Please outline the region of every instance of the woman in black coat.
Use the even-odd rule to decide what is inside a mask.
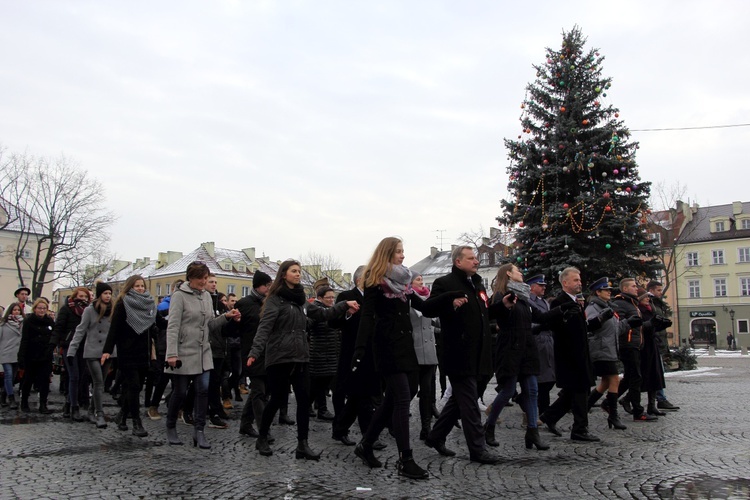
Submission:
[[[541,313],[529,304],[530,286],[523,282],[522,272],[514,264],[505,264],[499,268],[496,276],[490,312],[497,320],[499,331],[496,349],[496,375],[498,384],[501,388],[493,403],[485,425],[485,439],[489,446],[500,446],[495,437],[495,428],[498,416],[515,391],[517,382],[521,384],[522,392],[525,396],[521,399],[528,422],[525,437],[525,446],[530,449],[534,446],[541,451],[550,447],[541,441],[537,428],[538,408],[537,398],[538,392],[537,376],[540,370],[538,348],[532,332],[532,323],[545,324],[552,318],[561,315],[559,309],[545,313]]]
[[[374,457],[372,446],[389,421],[399,449],[398,474],[415,479],[426,479],[429,473],[416,464],[413,458],[409,437],[409,404],[416,393],[419,367],[415,351],[410,316],[410,306],[421,311],[422,301],[411,289],[411,271],[403,265],[404,255],[403,245],[400,239],[388,236],[379,243],[364,273],[364,294],[361,317],[353,363],[355,370],[364,357],[368,344],[372,340],[375,368],[386,380],[386,391],[382,404],[378,407],[362,440],[355,449],[355,454],[371,467],[382,467],[381,463]],[[454,299],[449,293],[446,298]]]
[[[156,313],[156,306],[153,298],[146,289],[145,280],[138,274],[127,279],[113,307],[110,328],[103,350],[101,361],[103,365],[117,346],[118,369],[122,371],[123,381],[123,395],[121,399],[121,409],[115,420],[120,430],[127,430],[126,420],[128,413],[133,421],[133,436],[144,437],[148,435],[142,425],[140,414],[140,393],[151,358],[151,330],[155,323]]]
[[[48,315],[48,305],[44,299],[37,299],[32,306],[32,313],[25,318],[22,324],[21,337],[18,355],[18,362],[19,370],[24,370],[22,385],[21,408],[22,412],[30,412],[28,401],[32,383],[37,385],[39,392],[39,412],[43,414],[52,413],[47,407],[47,400],[49,392],[50,377],[52,369],[52,359],[53,347],[50,341],[54,326],[54,322]]]
[[[655,316],[649,295],[645,289],[638,287],[639,308],[644,322],[642,330],[643,340],[640,359],[642,380],[641,385],[641,392],[646,392],[648,397],[647,414],[657,416],[664,416],[667,414],[657,408],[656,399],[656,392],[666,387],[662,360],[659,349],[658,338],[652,325],[652,321]]]

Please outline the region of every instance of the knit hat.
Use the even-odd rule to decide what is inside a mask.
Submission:
[[[112,291],[112,287],[108,284],[100,281],[96,283],[95,288],[95,295],[97,298],[101,296],[105,291]]]
[[[313,290],[316,291],[321,287],[324,286],[330,286],[329,280],[328,277],[322,277],[314,282],[313,286]]]
[[[644,298],[648,296],[648,292],[643,288],[639,286],[638,288],[637,286],[637,296],[638,300],[642,300]]]
[[[261,271],[255,271],[253,275],[252,284],[253,288],[258,288],[261,286],[267,285],[273,281],[271,277],[267,274]]]

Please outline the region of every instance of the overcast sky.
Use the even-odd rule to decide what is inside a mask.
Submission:
[[[560,47],[561,32],[579,24],[589,44],[606,57],[602,73],[615,79],[606,99],[620,109],[620,116],[631,129],[703,126],[750,123],[749,2],[661,1],[597,2],[403,1],[182,1],[176,2],[0,1],[0,144],[11,151],[53,156],[65,153],[103,183],[108,205],[119,217],[112,229],[111,250],[126,261],[168,250],[188,252],[206,240],[226,248],[251,247],[277,261],[311,252],[336,255],[347,272],[368,259],[380,238],[396,234],[405,240],[407,266],[418,261],[440,244],[436,230],[443,230],[445,249],[464,231],[493,226],[506,193],[508,161],[502,138],[517,136],[525,85],[534,79],[532,65],[545,62],[545,47]],[[689,195],[703,205],[748,201],[747,162],[750,127],[674,132],[633,132],[641,147],[637,157],[643,180],[686,183]]]

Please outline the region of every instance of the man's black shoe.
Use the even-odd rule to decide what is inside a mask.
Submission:
[[[484,450],[479,454],[470,456],[470,461],[479,463],[484,464],[493,465],[498,463],[501,461],[501,457],[493,454],[485,450]]]
[[[451,457],[456,455],[456,453],[450,449],[446,448],[444,441],[438,442],[431,440],[428,435],[424,442],[427,446],[436,450],[440,455],[447,456]]]
[[[664,401],[658,401],[657,404],[657,408],[664,410],[666,410],[675,411],[680,409],[680,407],[672,404],[667,400],[662,400]]]
[[[259,437],[259,434],[252,424],[248,424],[244,425],[241,425],[239,431],[240,434],[255,438]]]
[[[357,443],[353,441],[349,438],[348,434],[338,435],[333,434],[332,437],[333,439],[338,441],[347,446],[353,446]]]
[[[378,451],[385,449],[387,446],[386,444],[378,440],[376,440],[372,445],[372,449]]]
[[[562,437],[562,433],[557,429],[555,424],[553,423],[549,423],[545,422],[545,420],[544,415],[543,415],[539,417],[539,420],[544,423],[548,431],[554,435],[558,437]]]
[[[602,441],[598,437],[591,434],[586,431],[581,432],[571,432],[571,440],[577,441],[592,442],[597,442]]]

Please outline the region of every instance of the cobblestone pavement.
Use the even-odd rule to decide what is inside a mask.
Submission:
[[[504,410],[497,432],[503,463],[493,466],[470,463],[462,434],[457,429],[449,435],[448,446],[459,452],[455,458],[442,457],[418,440],[416,401],[412,406],[412,440],[416,461],[431,472],[430,480],[414,481],[397,477],[395,466],[398,451],[391,436],[382,437],[389,447],[378,454],[385,468],[370,470],[353,454],[353,449],[330,439],[330,424],[312,419],[310,445],[324,453],[319,463],[294,459],[295,429],[274,425],[272,432],[276,438],[273,457],[260,457],[254,449],[254,440],[237,434],[240,409],[235,408],[229,430],[206,429],[213,449],[205,451],[188,446],[191,428],[178,423],[178,430],[187,446],[167,446],[164,437],[164,421],[143,420],[150,436],[142,439],[117,430],[113,424],[99,431],[92,424],[64,422],[61,415],[62,399],[56,392],[53,401],[54,414],[45,416],[0,410],[0,498],[395,498],[655,498],[750,498],[750,420],[747,415],[750,357],[700,357],[700,367],[713,369],[673,374],[668,379],[668,397],[683,408],[654,423],[629,423],[626,431],[607,430],[605,415],[596,408],[590,416],[590,430],[604,439],[598,444],[580,444],[542,432],[552,445],[549,451],[525,450],[519,406]],[[565,417],[559,427],[569,430],[571,416]],[[116,409],[109,403],[106,413],[112,417]],[[495,392],[491,385],[486,400]]]

